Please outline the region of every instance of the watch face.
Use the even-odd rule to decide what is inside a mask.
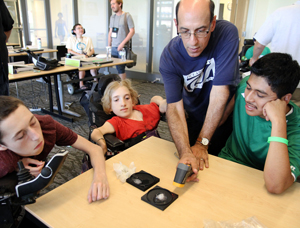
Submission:
[[[201,143],[206,146],[209,144],[209,140],[206,138],[202,138],[202,142]]]

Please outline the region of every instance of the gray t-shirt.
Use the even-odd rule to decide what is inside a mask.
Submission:
[[[114,28],[112,27],[118,28],[118,30],[117,37],[115,38],[112,37],[112,47],[118,47],[121,42],[125,39],[128,34],[130,29],[133,28],[134,28],[134,23],[132,17],[129,13],[124,12],[122,15],[118,16],[115,14],[110,17],[110,24],[109,28]],[[126,24],[125,18],[127,19],[127,23]]]

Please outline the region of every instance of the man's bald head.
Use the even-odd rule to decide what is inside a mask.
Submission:
[[[178,13],[180,6],[184,8],[192,9],[196,9],[200,7],[204,7],[208,9],[210,13],[210,21],[211,23],[214,17],[214,13],[215,5],[213,1],[209,0],[182,0],[178,2],[176,6],[176,16],[177,26],[178,24]]]

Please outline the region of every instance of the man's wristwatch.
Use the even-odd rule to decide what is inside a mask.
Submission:
[[[201,141],[197,139],[198,142],[205,146],[208,146],[209,144],[209,140],[206,138],[202,138]]]

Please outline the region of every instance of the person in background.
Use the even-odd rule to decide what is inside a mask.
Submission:
[[[253,46],[249,48],[248,49],[246,52],[245,57],[249,60],[252,58],[253,54],[254,46]],[[261,57],[272,52],[270,50],[268,47],[265,47],[262,52],[260,56],[258,57]],[[253,36],[253,41],[255,46],[256,40]]]
[[[128,48],[128,43],[135,33],[134,24],[133,20],[131,15],[127,12],[122,11],[123,5],[123,0],[111,0],[110,2],[112,11],[115,13],[110,17],[110,21],[108,37],[108,46],[111,46],[112,50],[112,56],[117,58],[121,58],[118,51],[122,51],[123,48]],[[125,64],[123,65],[117,65],[116,67],[119,75],[121,79],[126,79]]]
[[[61,44],[64,40],[65,35],[67,31],[66,22],[61,18],[63,18],[63,14],[61,12],[59,13],[58,14],[59,19],[55,22],[55,37],[59,36],[60,42]]]
[[[226,145],[219,154],[220,157],[251,167],[262,170],[264,177],[266,187],[269,192],[278,194],[283,192],[290,187],[300,174],[300,108],[291,101],[291,97],[299,82],[300,78],[300,69],[299,65],[290,55],[281,53],[270,53],[257,60],[251,67],[251,75],[243,79],[239,85],[234,99],[227,108],[233,110],[233,131],[231,135],[228,139]]]
[[[8,68],[8,51],[6,45],[10,36],[12,28],[13,28],[14,21],[11,16],[3,0],[0,0],[0,95],[9,95],[9,89]]]
[[[165,48],[161,56],[159,69],[163,78],[168,106],[167,111],[168,124],[180,158],[179,163],[191,164],[194,174],[186,181],[197,180],[198,169],[203,170],[204,167],[209,168],[208,152],[212,154],[217,155],[225,144],[231,132],[232,127],[231,118],[221,123],[221,121],[226,105],[234,94],[235,88],[239,81],[238,47],[239,43],[238,30],[232,23],[224,20],[216,20],[216,16],[214,16],[214,5],[213,1],[207,0],[181,0],[176,7],[176,18],[175,23],[179,36],[173,38]]]
[[[267,44],[271,43],[271,48],[272,52],[276,52],[287,53],[291,55],[294,59],[300,62],[300,28],[300,1],[297,1],[294,5],[283,7],[278,9],[270,15],[255,35],[256,42],[254,48],[253,52],[253,56],[249,63],[251,67],[253,64],[259,57]]]
[[[91,37],[83,37],[83,34],[85,34],[85,30],[82,26],[81,24],[75,24],[72,29],[72,33],[74,36],[68,38],[66,48],[68,49],[68,53],[70,53],[76,56],[82,56],[83,58],[87,58],[91,57],[94,53],[94,48]],[[88,88],[84,85],[84,81],[80,81],[79,83],[81,91],[82,90],[86,90]],[[83,79],[85,76],[85,71],[79,71],[79,79]],[[96,76],[97,74],[97,70],[95,69],[91,69],[90,72],[92,76]],[[97,79],[94,80],[97,81]]]
[[[21,100],[8,96],[0,96],[0,177],[17,170],[17,162],[21,159],[25,168],[29,169],[32,175],[37,176],[41,171],[45,164],[45,159],[51,151],[54,145],[63,146],[71,146],[85,152],[90,156],[92,165],[94,169],[94,174],[92,183],[88,193],[88,202],[90,203],[97,200],[109,198],[109,186],[106,174],[104,154],[101,148],[75,133],[71,130],[54,120],[48,115],[43,116],[39,115],[35,115],[31,113]]]

